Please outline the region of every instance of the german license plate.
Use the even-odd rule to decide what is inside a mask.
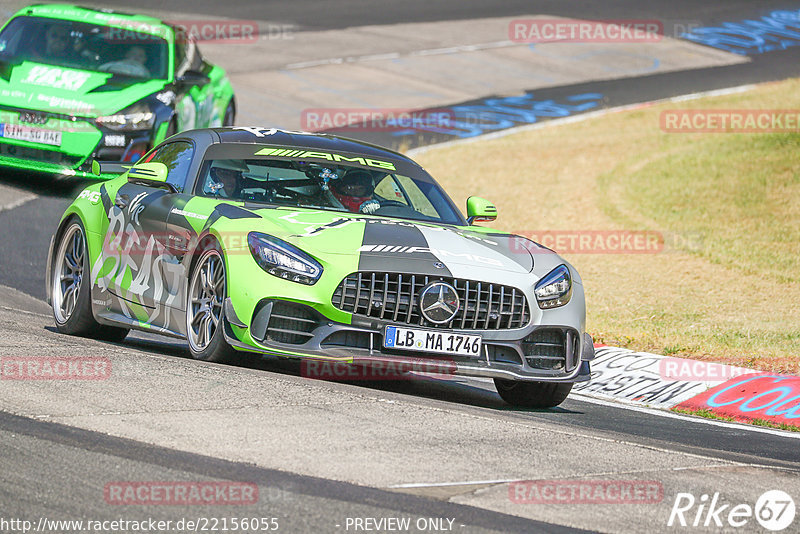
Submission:
[[[56,146],[60,146],[62,132],[53,130],[49,130],[13,124],[8,124],[0,123],[0,136],[11,139],[22,140]]]
[[[477,356],[481,354],[482,339],[480,335],[459,334],[450,332],[408,328],[396,326],[386,326],[383,347],[387,348],[455,355]]]

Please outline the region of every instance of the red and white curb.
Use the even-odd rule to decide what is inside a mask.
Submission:
[[[597,346],[595,360],[591,362],[591,380],[574,385],[573,392],[582,396],[665,410],[676,408],[694,411],[702,410],[740,422],[761,420],[800,427],[800,377],[767,373],[757,370],[689,359],[670,357],[613,347]]]
[[[728,380],[712,389],[678,404],[677,408],[692,410],[708,410],[718,415],[730,417],[739,422],[767,421],[776,424],[785,424],[800,428],[800,377],[765,373],[759,373],[748,376],[742,376]]]

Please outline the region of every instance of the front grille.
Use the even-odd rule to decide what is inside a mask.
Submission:
[[[318,324],[317,314],[308,306],[285,301],[274,301],[266,331],[265,341],[271,341],[290,344],[303,344],[313,337],[312,332]]]
[[[102,147],[97,150],[96,155],[96,159],[103,161],[121,161],[123,155],[125,151],[125,147]]]
[[[530,316],[526,297],[521,290],[508,286],[475,281],[432,276],[376,272],[358,272],[347,276],[336,289],[332,298],[333,305],[339,309],[357,315],[380,319],[396,323],[435,328],[452,328],[468,330],[497,330],[521,328],[528,324]],[[449,323],[439,325],[429,322],[421,315],[418,304],[420,290],[430,282],[440,280],[448,283],[456,289],[460,302],[459,311]]]
[[[576,340],[576,336],[569,332],[558,329],[546,328],[539,328],[525,338],[522,342],[522,349],[529,366],[538,369],[562,370],[571,371],[577,363],[577,357],[580,347]]]

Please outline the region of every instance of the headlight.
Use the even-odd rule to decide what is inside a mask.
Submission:
[[[97,117],[95,120],[100,125],[115,131],[124,131],[143,130],[152,128],[155,120],[155,115],[149,107],[145,104],[141,102],[128,107],[113,115]]]
[[[323,270],[321,265],[310,256],[292,245],[269,235],[253,232],[248,234],[248,242],[251,253],[258,265],[268,273],[280,278],[308,285],[312,285],[317,282]]]
[[[572,283],[569,270],[565,265],[560,265],[545,276],[537,283],[534,292],[540,308],[547,309],[559,307],[568,303],[571,297],[572,289]]]

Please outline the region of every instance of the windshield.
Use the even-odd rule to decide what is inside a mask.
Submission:
[[[465,223],[448,198],[435,182],[374,169],[346,165],[263,159],[212,159],[205,162],[195,194],[210,197],[283,206],[313,208],[400,218],[457,225]]]
[[[139,78],[166,78],[168,62],[168,46],[163,38],[118,28],[50,18],[19,16],[10,21],[0,34],[0,60],[10,62],[34,61],[41,63],[92,71],[105,72]]]

